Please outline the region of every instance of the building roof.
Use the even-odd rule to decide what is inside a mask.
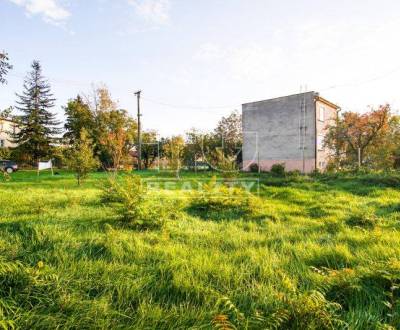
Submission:
[[[317,92],[318,95],[316,96],[316,100],[326,104],[327,105],[332,107],[336,109],[337,110],[341,108],[337,105],[320,96],[319,95]]]
[[[340,109],[341,108],[337,105],[320,96],[319,97],[319,93],[314,91],[310,91],[308,92],[300,93],[283,96],[278,97],[274,98],[257,101],[244,103],[242,105],[250,104],[268,101],[281,99],[282,98],[293,97],[305,94],[310,94],[310,93],[315,95],[315,100],[318,101],[325,103],[327,105],[332,107],[336,109]]]

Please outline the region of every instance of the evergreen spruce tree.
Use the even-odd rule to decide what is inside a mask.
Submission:
[[[51,156],[52,143],[56,135],[60,133],[60,129],[56,126],[60,124],[56,119],[54,114],[50,110],[54,105],[54,99],[48,82],[42,75],[41,64],[37,61],[33,61],[32,66],[32,70],[28,75],[24,82],[23,91],[22,95],[17,94],[18,99],[16,108],[23,113],[18,117],[19,121],[20,131],[13,135],[14,142],[18,144],[18,149],[32,161],[36,162],[43,158]]]
[[[6,76],[8,73],[13,67],[9,62],[9,58],[7,53],[3,51],[4,52],[0,52],[0,84],[4,84],[7,83]]]

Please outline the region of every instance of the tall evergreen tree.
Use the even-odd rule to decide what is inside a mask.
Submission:
[[[7,83],[6,76],[8,73],[13,67],[9,62],[9,58],[7,53],[3,51],[4,52],[0,52],[0,84],[4,84]]]
[[[22,95],[17,94],[18,99],[16,108],[23,113],[18,117],[20,128],[19,132],[13,135],[14,142],[18,144],[18,148],[29,157],[30,160],[37,161],[42,158],[50,156],[51,152],[51,144],[54,140],[55,136],[61,132],[60,128],[56,127],[61,123],[56,120],[55,116],[50,110],[54,105],[55,100],[52,95],[50,86],[46,79],[42,76],[41,64],[37,61],[33,61],[32,66],[32,70],[28,75],[24,82]]]

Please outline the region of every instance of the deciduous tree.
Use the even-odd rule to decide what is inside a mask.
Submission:
[[[95,169],[99,166],[99,162],[95,156],[94,158],[92,142],[89,137],[88,132],[83,128],[80,134],[80,138],[75,140],[73,145],[67,152],[67,164],[70,169],[74,171],[78,182],[78,185],[87,177],[89,172]]]
[[[166,142],[163,147],[164,149],[165,154],[168,160],[169,166],[175,173],[177,179],[178,177],[179,180],[179,172],[181,168],[182,164],[182,161],[184,153],[185,142],[183,137],[181,136],[174,136],[169,139]]]
[[[81,131],[84,127],[90,136],[93,136],[93,132],[95,124],[95,119],[94,114],[87,103],[83,101],[82,97],[79,95],[74,99],[69,101],[67,105],[64,109],[66,120],[64,127],[66,132],[65,131],[64,137],[73,143],[76,140],[80,138]]]
[[[371,152],[375,147],[379,147],[379,143],[390,131],[390,105],[384,105],[375,110],[362,114],[354,112],[345,112],[338,120],[336,125],[329,127],[325,140],[325,144],[329,149],[333,151],[336,161],[340,161],[345,164],[356,164],[359,159],[362,166],[366,161],[370,161]]]

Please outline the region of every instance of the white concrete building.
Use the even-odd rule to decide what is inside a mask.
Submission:
[[[11,135],[12,133],[16,133],[18,130],[17,124],[11,120],[7,119],[1,119],[0,117],[0,148],[8,148],[17,146],[11,141]]]
[[[321,97],[314,91],[245,104],[242,107],[243,117],[243,170],[249,170],[252,163],[258,164],[261,169],[268,171],[273,164],[284,163],[287,171],[298,170],[305,173],[309,173],[316,169],[323,171],[326,167],[330,150],[326,150],[323,143],[327,126],[335,124],[339,107],[333,103]]]

